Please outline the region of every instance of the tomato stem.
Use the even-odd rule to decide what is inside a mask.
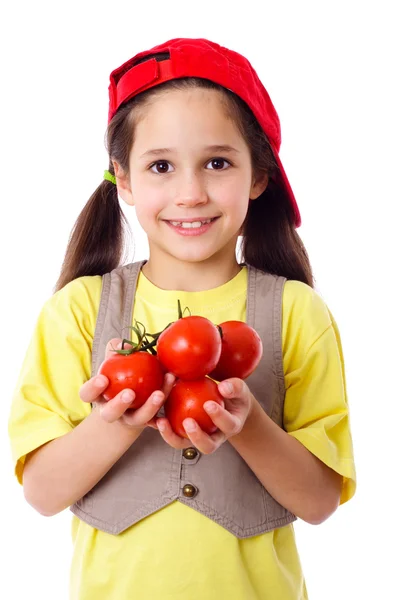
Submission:
[[[140,348],[144,351],[150,350],[156,346],[157,342],[157,340],[153,340],[153,341],[148,343],[141,347],[143,348]]]
[[[157,353],[154,349],[154,346],[157,342],[157,340],[150,342],[147,336],[147,334],[144,339],[145,344],[142,346],[142,350],[145,351],[149,350],[153,355],[157,355]]]
[[[114,348],[111,344],[111,347],[113,351],[119,354],[125,355],[129,355],[136,351],[136,346],[138,346],[131,341],[132,340],[123,339],[121,349],[118,349]],[[125,342],[126,343],[127,343],[134,346],[131,348],[124,349]]]
[[[189,315],[190,316],[191,316],[191,312],[189,308],[187,307],[186,306],[182,313],[180,300],[178,298],[178,319],[184,318],[183,317],[186,311],[188,311]]]
[[[152,335],[146,333],[146,329],[144,325],[140,322],[135,319],[136,326],[132,326],[132,325],[124,327],[123,329],[129,328],[135,332],[138,341],[136,343],[131,339],[122,339],[121,349],[112,348],[116,353],[124,355],[129,355],[135,352],[142,350],[149,350],[153,354],[155,353],[153,349],[153,341],[150,345],[147,335]],[[125,349],[125,344],[129,344],[133,347]]]
[[[171,322],[161,331],[154,334],[150,333],[147,333],[146,335],[151,337],[156,340],[158,340],[158,339],[163,332],[171,325],[174,323],[172,322]]]

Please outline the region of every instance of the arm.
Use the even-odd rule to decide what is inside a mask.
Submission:
[[[23,483],[25,498],[37,511],[46,516],[51,516],[63,510],[85,495],[108,471],[113,465],[139,436],[141,431],[137,429],[130,428],[118,421],[111,423],[106,423],[102,418],[97,407],[88,417],[69,433],[51,441],[29,454],[26,460],[23,476]]]
[[[104,378],[105,382],[101,388],[96,387],[96,378],[92,378],[83,385],[80,392],[82,400],[86,402],[99,402],[95,409],[77,426],[70,432],[47,443],[28,455],[24,468],[23,483],[25,498],[37,511],[46,516],[51,516],[60,512],[84,496],[101,479],[136,440],[161,407],[173,382],[167,375],[163,391],[155,391],[143,406],[129,414],[125,412],[135,396],[133,394],[128,402],[122,400],[123,391],[110,401],[101,403],[99,395],[108,386],[108,379]]]
[[[298,440],[291,436],[272,421],[253,396],[249,415],[242,430],[236,435],[228,439],[242,457],[274,499],[303,520],[313,524],[318,524],[324,521],[335,511],[339,504],[343,477],[331,469],[305,448]]]

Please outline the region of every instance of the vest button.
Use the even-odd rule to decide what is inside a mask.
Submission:
[[[191,498],[195,496],[197,492],[197,490],[194,486],[190,484],[186,484],[183,488],[183,494],[186,498],[187,497]]]
[[[195,448],[189,447],[191,448],[187,448],[183,451],[183,455],[185,459],[191,460],[196,458],[198,454],[197,450]]]

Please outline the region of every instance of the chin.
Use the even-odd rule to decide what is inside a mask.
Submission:
[[[212,260],[213,258],[217,258],[218,252],[208,252],[210,253],[202,252],[179,252],[173,253],[170,251],[169,253],[173,258],[182,262],[197,264]]]

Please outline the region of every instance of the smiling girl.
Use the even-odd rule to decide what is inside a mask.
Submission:
[[[292,525],[297,517],[313,524],[322,523],[355,494],[355,476],[342,350],[337,324],[325,303],[313,288],[313,276],[306,251],[297,232],[301,220],[298,207],[279,157],[280,133],[279,119],[266,91],[249,62],[241,55],[204,39],[175,39],[135,56],[110,74],[108,142],[109,169],[75,224],[54,295],[43,305],[16,387],[10,418],[10,434],[16,473],[29,503],[43,515],[54,515],[68,507],[73,511],[72,532],[74,545],[70,597],[75,600],[185,599],[196,600],[295,600],[308,598]],[[187,439],[175,434],[162,410],[176,379],[168,372],[163,385],[137,410],[130,409],[135,393],[127,389],[106,403],[102,395],[110,381],[98,372],[100,363],[121,340],[123,328],[137,320],[149,331],[160,331],[176,319],[177,299],[194,314],[206,317],[216,324],[229,320],[248,321],[260,333],[264,347],[263,358],[255,373],[245,381],[233,377],[218,384],[225,406],[207,401],[204,406],[219,431],[208,436],[192,418],[184,421]],[[150,244],[148,260],[121,266],[125,222],[118,198],[133,207]],[[241,260],[236,257],[238,238],[242,235]]]

